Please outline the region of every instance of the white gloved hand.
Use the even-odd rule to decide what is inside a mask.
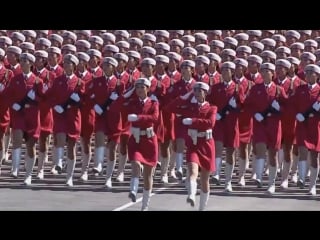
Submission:
[[[27,95],[31,100],[35,100],[35,92],[32,88],[28,93]]]
[[[271,105],[275,110],[279,111],[280,110],[280,106],[277,100],[273,100],[272,104]]]
[[[58,113],[60,114],[64,112],[64,109],[61,107],[63,106],[57,105],[55,107],[54,105],[54,110]]]
[[[123,95],[125,97],[123,98],[128,98],[132,95],[135,90],[135,87],[132,88],[132,89],[127,92]]]
[[[197,99],[194,97],[196,96],[192,97],[191,102],[192,103],[198,103]]]
[[[254,116],[257,121],[260,122],[264,119],[264,118],[261,113],[256,113]]]
[[[76,93],[72,93],[70,97],[70,98],[76,102],[79,102],[80,100],[80,98],[78,94]]]
[[[306,118],[302,115],[304,114],[299,113],[296,115],[296,118],[299,122],[303,122],[305,119]]]
[[[12,109],[16,110],[14,111],[18,111],[22,108],[21,107],[18,103],[14,103],[12,106]]]
[[[320,109],[320,102],[316,101],[312,106],[312,107],[315,111],[319,111]]]
[[[237,106],[237,105],[236,101],[234,97],[233,97],[229,100],[229,104],[232,108],[236,108]]]
[[[112,100],[115,100],[113,101],[117,100],[118,96],[119,97],[117,93],[116,92],[112,92],[109,98]]]
[[[184,95],[180,96],[181,99],[185,100],[189,98],[193,92],[194,91],[191,91],[189,92]]]
[[[156,101],[158,102],[158,98],[154,95],[152,94],[150,97],[151,100]]]
[[[218,112],[216,115],[216,120],[218,121],[222,118],[220,114]]]
[[[95,104],[94,107],[95,112],[99,115],[103,114],[103,109],[97,104]]]
[[[190,118],[184,118],[182,121],[183,124],[186,125],[191,125],[192,123],[192,119]]]
[[[47,84],[43,84],[43,93],[45,93],[48,89],[48,85]]]
[[[90,97],[91,99],[95,98],[95,94],[92,94]]]
[[[138,116],[135,114],[129,114],[128,117],[128,121],[130,122],[134,122],[138,120]]]
[[[0,91],[1,93],[4,89],[5,87],[1,82],[0,84]]]

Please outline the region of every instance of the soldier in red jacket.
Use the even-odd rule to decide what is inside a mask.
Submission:
[[[89,49],[87,53],[90,57],[89,64],[88,62],[89,67],[89,71],[93,76],[93,78],[97,78],[103,76],[103,71],[101,67],[100,66],[102,55],[100,51],[95,49]]]
[[[116,59],[109,57],[103,59],[102,67],[103,71],[103,76],[100,77],[93,80],[88,89],[87,95],[90,97],[91,105],[95,111],[95,164],[93,170],[96,174],[102,173],[102,168],[104,157],[104,151],[106,147],[107,165],[106,182],[105,184],[108,189],[112,189],[112,183],[111,178],[115,166],[117,144],[119,144],[122,127],[120,108],[113,112],[109,108],[110,104],[124,91],[124,83],[114,75],[118,63]],[[106,135],[108,139],[106,146],[105,139]]]
[[[12,176],[17,178],[19,173],[19,168],[21,157],[21,148],[23,137],[26,141],[27,151],[25,162],[26,171],[24,183],[26,185],[30,185],[32,178],[31,174],[34,166],[36,157],[35,144],[40,134],[40,116],[39,105],[40,97],[43,91],[43,84],[42,80],[31,72],[31,66],[35,63],[35,58],[32,54],[26,53],[22,53],[20,59],[22,73],[14,77],[10,82],[4,93],[5,98],[5,102],[10,109],[10,118],[12,129],[12,143],[13,147],[12,154]]]
[[[39,103],[40,114],[40,118],[41,130],[39,140],[38,168],[37,178],[41,180],[44,178],[44,163],[48,161],[48,151],[50,140],[50,134],[52,134],[53,127],[53,123],[52,108],[48,106],[48,104],[44,97]],[[50,71],[45,67],[47,63],[48,55],[47,51],[41,50],[35,51],[35,62],[33,71],[35,75],[43,80],[43,96],[45,96],[48,89],[52,86],[53,82],[56,77],[55,73]]]
[[[59,48],[55,47],[50,47],[47,49],[48,55],[48,62],[47,69],[55,74],[57,78],[63,74],[63,69],[59,64],[59,63],[61,60],[61,51]]]
[[[239,139],[240,143],[239,148],[239,179],[238,184],[241,186],[245,186],[245,178],[244,178],[247,167],[248,169],[250,151],[249,150],[249,144],[251,143],[253,122],[252,123],[252,118],[251,114],[242,107],[240,111],[239,118]],[[254,82],[247,80],[244,74],[246,71],[248,64],[247,60],[242,59],[238,58],[234,60],[235,66],[236,64],[234,79],[235,83],[241,85],[243,89],[244,93],[244,97],[248,96],[251,89],[254,84]]]
[[[76,56],[78,57],[79,61],[77,68],[76,75],[84,82],[85,86],[85,92],[83,98],[82,104],[80,108],[81,116],[81,129],[80,138],[82,167],[81,172],[80,180],[84,181],[88,181],[88,176],[89,164],[92,156],[91,151],[91,138],[94,130],[95,112],[90,104],[90,100],[88,94],[88,89],[92,82],[92,75],[87,69],[88,62],[90,58],[89,55],[83,52],[78,52]]]
[[[299,151],[298,171],[299,175],[298,185],[300,188],[304,188],[307,170],[307,162],[308,150],[309,150],[311,159],[310,172],[311,172],[310,176],[309,195],[316,196],[316,182],[319,171],[318,157],[320,149],[319,138],[320,131],[319,124],[320,118],[319,114],[320,106],[320,88],[317,82],[320,76],[320,67],[314,64],[310,64],[305,67],[306,78],[307,84],[298,86],[295,92],[292,106],[295,108],[297,122],[296,131],[296,139]]]
[[[195,66],[195,62],[191,60],[184,60],[181,64],[181,71],[182,77],[180,81],[176,82],[173,86],[169,88],[167,97],[165,98],[174,99],[181,95],[183,95],[192,90],[194,85],[196,81],[192,77]],[[182,180],[183,174],[183,154],[185,146],[185,140],[184,140],[187,135],[187,130],[186,126],[182,124],[182,115],[178,114],[175,114],[174,121],[174,148],[176,159],[176,165],[177,175],[178,179]]]
[[[141,165],[143,165],[143,176],[144,184],[142,204],[142,210],[144,211],[148,210],[153,183],[152,176],[158,160],[158,140],[154,130],[154,125],[158,122],[159,114],[159,105],[158,101],[151,100],[148,96],[148,92],[151,86],[151,82],[145,78],[140,78],[135,83],[135,87],[119,98],[112,106],[116,109],[124,108],[127,113],[128,119],[131,124],[131,135],[128,144],[128,157],[132,165],[132,176],[130,184],[130,190],[129,197],[134,202],[136,202],[136,196],[138,191],[139,179],[141,172]]]
[[[232,184],[231,186],[232,175],[235,163],[235,149],[239,147],[239,126],[238,121],[240,110],[240,106],[243,102],[244,98],[243,88],[240,84],[236,84],[232,79],[235,69],[235,64],[232,62],[224,62],[221,66],[221,75],[223,82],[217,84],[212,87],[210,95],[207,98],[209,102],[217,107],[218,111],[216,115],[216,119],[217,121],[213,130],[213,133],[215,141],[216,157],[216,172],[212,179],[218,184],[219,184],[222,161],[222,155],[223,147],[226,147],[226,166],[225,171],[226,175],[225,190],[227,192],[232,192]]]
[[[275,192],[275,181],[277,173],[278,162],[276,156],[277,152],[281,146],[281,138],[282,134],[281,125],[281,116],[287,96],[282,86],[277,86],[272,80],[274,75],[275,65],[271,63],[265,63],[261,65],[261,73],[264,83],[253,86],[245,102],[245,106],[247,109],[253,116],[253,134],[252,141],[255,148],[256,156],[256,173],[257,177],[256,181],[259,188],[262,188],[262,176],[265,162],[266,152],[268,149],[269,167],[269,184],[267,193],[272,194]]]
[[[21,67],[19,63],[19,57],[22,52],[21,48],[20,48],[16,46],[9,46],[6,51],[8,63],[10,63],[5,67],[13,71],[14,75],[15,76],[16,76],[22,73],[22,71]]]
[[[263,83],[263,80],[261,75],[259,72],[260,65],[262,64],[262,58],[256,55],[250,55],[247,60],[248,62],[248,71],[245,76],[248,80],[252,81],[257,84],[262,83]]]
[[[73,186],[73,176],[76,160],[76,142],[79,138],[81,129],[81,121],[80,106],[82,101],[82,97],[84,93],[84,82],[74,74],[79,61],[77,57],[71,54],[64,55],[64,74],[56,78],[51,88],[47,92],[46,96],[49,106],[53,108],[53,118],[54,122],[53,131],[55,139],[56,155],[54,161],[56,165],[55,169],[58,173],[62,173],[62,163],[64,155],[64,147],[67,143],[67,176],[66,183],[69,187]]]
[[[203,82],[207,84],[209,84],[209,76],[207,73],[208,66],[210,63],[210,62],[209,58],[203,55],[198,55],[195,60],[196,66],[196,71],[195,80],[198,82]]]
[[[187,184],[188,194],[187,202],[194,206],[196,197],[198,172],[199,166],[201,170],[200,176],[201,182],[201,188],[199,210],[204,210],[208,201],[210,193],[210,186],[209,181],[210,173],[215,170],[215,149],[214,140],[212,136],[212,130],[214,126],[216,118],[217,108],[216,106],[212,106],[205,100],[210,86],[202,82],[195,83],[192,91],[182,96],[178,97],[167,106],[167,111],[181,114],[183,118],[182,123],[188,127],[188,135],[185,140],[187,149],[186,154],[186,158],[188,170]]]
[[[210,88],[214,85],[221,82],[220,77],[221,76],[219,72],[218,71],[219,64],[221,63],[221,59],[220,56],[214,53],[208,53],[207,56],[209,58],[210,62],[208,66],[208,71],[209,81],[208,85],[209,83]]]
[[[7,153],[9,143],[9,141],[7,146],[6,143],[8,141],[9,133],[7,138],[5,135],[7,132],[10,133],[9,128],[10,118],[8,106],[1,104],[0,107],[0,174],[1,172],[1,165],[4,160],[7,161],[7,157],[8,151]],[[10,70],[5,68],[4,64],[5,52],[3,49],[0,49],[0,102],[5,102],[5,98],[4,100],[5,95],[3,95],[4,91],[13,77],[13,72]]]

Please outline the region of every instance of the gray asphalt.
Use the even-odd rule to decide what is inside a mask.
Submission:
[[[102,176],[97,177],[89,176],[89,181],[85,184],[78,181],[80,174],[80,162],[78,162],[76,168],[73,188],[68,188],[65,184],[65,173],[54,177],[50,172],[50,164],[46,165],[45,172],[45,179],[41,181],[33,179],[33,184],[30,188],[22,185],[24,179],[23,162],[20,165],[21,170],[19,179],[14,179],[10,177],[10,161],[3,164],[2,171],[0,178],[0,210],[4,211],[9,210],[25,210],[40,211],[45,210],[54,211],[58,210],[67,211],[87,210],[92,211],[139,211],[141,208],[142,186],[142,180],[140,180],[140,189],[138,194],[136,203],[131,203],[128,197],[130,174],[130,165],[127,163],[125,175],[125,182],[121,184],[113,181],[113,189],[111,192],[104,189],[104,182],[105,178]],[[211,184],[211,193],[207,208],[208,211],[268,211],[272,210],[279,211],[314,211],[320,209],[320,197],[311,197],[307,195],[308,190],[308,186],[304,189],[300,189],[291,183],[289,191],[284,192],[277,188],[276,192],[272,197],[265,194],[267,187],[267,176],[264,177],[264,187],[261,189],[257,189],[253,182],[249,180],[250,172],[247,175],[247,187],[241,188],[236,185],[236,173],[233,178],[233,193],[227,195],[223,191],[223,176],[222,179],[222,185],[218,186]],[[183,183],[172,180],[169,185],[164,186],[159,183],[159,171],[158,169],[155,176],[153,194],[151,198],[149,209],[151,211],[194,211],[198,209],[199,194],[197,197],[196,207],[192,207],[186,203],[186,191]],[[279,177],[277,181],[277,186],[281,185]],[[36,168],[35,166],[33,177],[36,173]],[[80,154],[78,154],[78,161],[80,158]],[[318,182],[318,192],[320,191]]]

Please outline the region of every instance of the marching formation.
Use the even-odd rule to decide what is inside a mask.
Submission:
[[[290,181],[304,189],[308,178],[309,195],[315,196],[319,167],[320,137],[320,50],[320,30],[129,30],[0,30],[0,168],[3,161],[8,161],[8,147],[12,145],[12,157],[11,177],[19,177],[22,143],[26,145],[24,185],[31,185],[34,170],[37,179],[44,180],[44,163],[52,162],[51,174],[60,174],[66,168],[66,185],[72,188],[76,161],[76,144],[80,142],[82,166],[80,180],[86,183],[90,174],[97,176],[104,174],[103,167],[106,160],[106,173],[105,188],[112,189],[112,181],[124,182],[124,168],[129,160],[131,169],[129,198],[136,203],[139,185],[139,178],[143,178],[142,210],[148,210],[156,165],[161,167],[161,183],[168,184],[170,178],[186,181],[187,201],[192,207],[196,205],[197,184],[200,185],[199,210],[205,210],[210,194],[209,180],[220,186],[220,174],[223,167],[225,173],[224,190],[229,193],[233,191],[231,182],[236,162],[238,162],[238,185],[244,187],[246,183],[245,173],[249,166],[249,156],[253,154],[251,179],[255,181],[258,189],[266,186],[266,193],[272,195],[278,188],[275,184],[277,176],[281,176],[281,190],[287,189]],[[268,184],[262,181],[264,172],[269,176]],[[48,150],[52,148],[52,159],[48,159]],[[94,150],[90,143],[94,137]],[[91,159],[94,167],[89,169]],[[52,137],[53,146],[49,146]],[[115,171],[116,161],[119,167]]]

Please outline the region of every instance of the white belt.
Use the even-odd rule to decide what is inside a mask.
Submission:
[[[198,132],[198,130],[194,129],[188,129],[188,134],[192,139],[194,145],[197,145],[197,138],[204,138],[205,136],[206,140],[208,140],[213,138],[212,135],[212,129],[209,129],[203,132]]]
[[[135,139],[136,143],[139,143],[140,141],[140,136],[147,136],[147,138],[150,138],[154,136],[155,134],[153,128],[154,127],[150,127],[144,130],[139,129],[141,128],[131,127],[130,130],[131,133]]]

